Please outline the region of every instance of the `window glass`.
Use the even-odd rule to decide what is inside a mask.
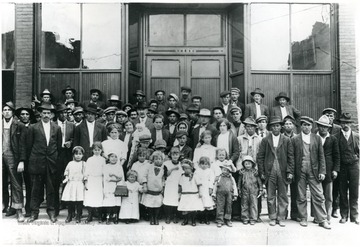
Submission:
[[[288,62],[290,49],[289,32],[289,4],[251,4],[251,68],[255,70],[288,70],[289,68]]]
[[[138,11],[134,5],[130,5],[129,12],[129,70],[140,72],[140,40],[139,42],[140,36],[139,22],[140,16],[140,11]]]
[[[81,47],[80,34],[80,4],[58,4],[42,3],[42,31],[41,54],[41,68],[79,68],[80,62],[80,51]]]
[[[15,5],[13,4],[6,4],[4,3],[0,5],[1,30],[2,46],[2,69],[14,69],[14,58],[15,44],[14,40],[15,20]]]
[[[291,45],[292,51],[292,63],[293,69],[325,70],[331,69],[331,57],[330,34],[330,5],[316,4],[293,4],[291,6],[292,28],[291,26],[292,34],[292,41]]]
[[[232,64],[231,68],[232,70],[231,72],[243,71],[244,63],[244,32],[243,13],[243,9],[242,5],[235,8],[230,11],[231,27],[231,48]]]
[[[187,46],[222,46],[221,23],[221,15],[207,15],[203,14],[201,15],[192,15],[190,14],[186,16],[186,38],[187,38],[186,42]]]
[[[184,46],[184,15],[176,14],[161,14],[157,15],[149,15],[149,41],[150,46]]]
[[[83,4],[83,20],[82,51],[83,49],[82,58],[83,62],[82,63],[83,68],[90,69],[120,69],[121,53],[121,10],[120,4],[113,3],[115,4]]]

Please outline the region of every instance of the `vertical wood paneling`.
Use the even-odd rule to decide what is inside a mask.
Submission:
[[[251,84],[247,88],[248,93],[247,98],[249,104],[252,100],[250,93],[256,88],[260,88],[264,92],[265,96],[263,100],[263,103],[271,108],[277,104],[275,97],[281,92],[286,92],[290,96],[289,86],[290,80],[290,76],[286,74],[252,74]]]
[[[331,98],[332,94],[331,87],[331,75],[324,75],[294,75],[294,97],[293,101],[295,106],[300,110],[302,115],[306,115],[311,117],[317,120],[321,115],[324,108],[336,106],[335,102],[332,102]]]
[[[180,78],[152,78],[151,81],[151,93],[150,98],[154,98],[155,97],[154,94],[155,91],[161,89],[165,91],[167,96],[168,95],[171,93],[175,93],[179,98],[180,88]]]
[[[202,108],[207,108],[211,110],[213,107],[219,104],[220,84],[220,79],[213,79],[207,78],[203,79],[197,78],[195,79],[191,79],[191,83],[192,95],[201,95],[202,97]]]
[[[90,98],[90,89],[95,88],[101,90],[103,94],[101,100],[102,100],[107,103],[107,99],[109,99],[112,94],[120,95],[121,73],[83,73],[82,78],[82,90],[80,99],[82,100],[82,101]]]
[[[67,85],[69,85],[74,88],[75,88],[77,92],[74,99],[79,100],[79,99],[81,92],[79,92],[79,73],[42,73],[41,76],[41,81],[38,94],[37,93],[38,97],[42,91],[46,88],[52,93],[54,97],[53,97],[52,101],[53,103],[62,102],[64,101],[64,96],[61,91],[67,87]]]

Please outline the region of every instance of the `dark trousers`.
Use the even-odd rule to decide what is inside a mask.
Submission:
[[[31,200],[30,204],[31,212],[32,215],[37,216],[39,213],[39,209],[40,205],[43,200],[43,196],[44,192],[43,193],[44,187],[44,185],[46,189],[46,193],[47,211],[48,215],[53,214],[55,214],[55,192],[54,181],[56,181],[56,176],[55,174],[51,174],[49,170],[46,173],[42,174],[30,174],[31,178]]]
[[[297,184],[294,180],[290,185],[290,196],[291,200],[290,207],[290,218],[294,220],[298,218],[299,218],[298,210],[297,205],[296,199],[297,201],[298,188]]]
[[[231,220],[232,208],[232,193],[229,191],[218,191],[216,195],[216,219],[217,223],[224,223],[224,220]]]
[[[25,209],[26,213],[31,213],[31,209],[30,205],[31,199],[31,177],[28,171],[26,169],[23,173],[23,177],[25,185],[26,196],[25,199]],[[27,166],[27,164],[24,165]]]
[[[268,212],[270,220],[285,220],[288,204],[287,190],[287,186],[282,177],[280,173],[272,169],[267,184],[267,188],[268,196],[267,198]]]
[[[11,205],[9,205],[10,200],[9,187],[9,179],[8,170],[5,164],[3,162],[2,167],[2,194],[3,198],[2,199],[3,207],[6,208],[11,207]]]
[[[257,192],[253,193],[248,193],[250,192],[246,191],[243,190],[241,194],[241,219],[244,221],[253,220],[251,221],[256,221],[258,216],[258,203]]]
[[[359,165],[360,164],[356,163],[351,165],[341,165],[339,176],[340,180],[340,211],[341,217],[347,219],[349,215],[350,210],[350,220],[358,219],[358,206],[359,184]]]
[[[332,206],[333,210],[335,210],[339,209],[340,199],[340,179],[338,174],[338,177],[334,180],[333,181],[333,189],[332,193],[333,197],[333,201]]]
[[[68,211],[68,216],[69,214],[72,218],[75,214],[75,210],[76,212],[77,217],[81,218],[83,210],[83,201],[67,201]]]
[[[2,162],[3,160],[3,169],[5,168],[7,175],[4,179],[4,176],[3,178],[5,182],[10,178],[11,187],[11,191],[12,207],[16,209],[22,209],[23,205],[23,201],[22,180],[22,173],[18,173],[17,170],[18,164],[15,164],[14,156],[11,154],[4,154],[3,152]],[[4,188],[8,188],[7,186]]]

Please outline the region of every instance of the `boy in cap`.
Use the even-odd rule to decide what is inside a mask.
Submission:
[[[83,121],[84,117],[84,112],[82,107],[76,107],[73,111],[72,113],[74,117],[74,122],[75,126],[77,126]]]
[[[269,112],[268,106],[265,105],[261,103],[262,99],[264,98],[264,94],[261,90],[260,88],[256,88],[253,92],[250,93],[254,101],[255,102],[250,103],[245,106],[245,112],[243,117],[246,118],[250,116],[251,116],[255,119],[256,119],[262,115],[264,115],[268,117],[270,115]]]
[[[288,115],[283,120],[284,125],[283,123],[282,133],[286,136],[290,138],[291,138],[296,135],[295,130],[296,129],[295,124],[296,124],[295,120],[292,116]]]
[[[188,133],[185,131],[178,131],[176,134],[176,138],[178,142],[178,145],[175,147],[179,147],[180,153],[180,160],[183,159],[187,159],[192,160],[193,158],[193,151],[191,147],[187,145],[188,137]]]
[[[231,173],[236,172],[236,168],[231,161],[224,161],[222,165],[220,165],[221,171],[222,173],[215,179],[213,192],[212,195],[213,198],[216,202],[216,217],[217,227],[221,227],[225,223],[227,226],[232,227],[231,217],[232,213],[232,202],[235,201],[238,196],[238,192],[236,183]]]
[[[230,103],[231,105],[239,107],[243,113],[245,110],[245,105],[239,101],[240,91],[240,89],[235,87],[234,87],[230,89],[231,93],[231,98]]]
[[[241,108],[237,107],[238,106],[234,106],[230,109],[231,119],[232,117],[231,125],[231,129],[236,137],[245,134],[245,127],[241,120],[242,116],[242,112]]]
[[[256,119],[257,127],[257,133],[259,137],[261,140],[268,135],[269,131],[267,130],[268,118],[267,116],[263,115],[262,115]]]

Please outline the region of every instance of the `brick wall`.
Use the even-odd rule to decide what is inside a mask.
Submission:
[[[25,106],[29,107],[32,99],[33,79],[33,44],[34,36],[33,32],[34,22],[33,4],[16,4],[16,8],[15,15],[16,13],[15,30],[15,50],[16,48],[15,57],[15,103],[17,108],[21,106]]]
[[[353,116],[357,124],[358,122],[358,116],[356,96],[356,62],[355,29],[355,18],[354,3],[339,3],[339,52],[340,62],[339,60],[340,68],[340,103],[342,112],[350,112]]]

